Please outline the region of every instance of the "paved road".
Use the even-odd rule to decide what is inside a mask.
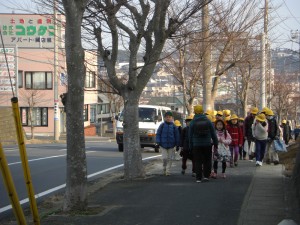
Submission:
[[[27,145],[27,152],[31,174],[35,192],[35,194],[43,195],[48,194],[53,194],[55,190],[61,191],[65,182],[66,160],[66,144],[37,144],[35,145]],[[100,176],[99,172],[115,166],[123,164],[123,153],[118,152],[117,144],[113,142],[104,142],[98,143],[96,142],[86,143],[87,164],[89,181]],[[21,162],[19,156],[19,151],[17,147],[11,147],[9,148],[5,148],[5,152],[10,169],[13,176],[18,195],[20,200],[23,200],[27,198],[27,193],[24,181]],[[7,214],[10,204],[3,182],[2,177],[0,180],[0,217]],[[143,157],[150,157],[158,154],[151,150],[144,149]]]

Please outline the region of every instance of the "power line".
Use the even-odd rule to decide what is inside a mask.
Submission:
[[[287,5],[285,1],[286,0],[283,0],[284,5],[285,5],[292,17],[296,20],[299,25],[300,23],[300,21],[296,18],[298,17],[295,17]]]

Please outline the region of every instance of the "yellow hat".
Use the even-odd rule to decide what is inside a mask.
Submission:
[[[193,120],[194,115],[193,117],[193,115],[188,115],[190,116],[187,116],[185,120],[187,121],[188,120]]]
[[[282,124],[286,124],[287,121],[286,120],[282,120]]]
[[[223,110],[223,114],[226,116],[230,116],[231,111],[227,109],[225,110]]]
[[[230,118],[230,120],[238,119],[238,116],[235,114],[233,114]]]
[[[270,116],[274,116],[274,112],[270,109],[266,110],[265,114],[266,112],[266,115]]]
[[[240,121],[244,121],[244,118],[241,117],[237,119]]]
[[[255,117],[256,119],[257,120],[261,122],[262,122],[266,121],[266,117],[265,114],[261,113]]]
[[[217,114],[217,111],[215,109],[214,111],[214,116],[218,115]]]
[[[175,126],[179,127],[180,125],[181,127],[181,124],[179,120],[175,120],[174,122]]]
[[[213,117],[210,115],[206,115],[207,118],[212,122],[213,122]]]
[[[270,109],[268,107],[264,107],[261,112],[264,113],[265,113]]]
[[[209,109],[205,111],[207,112],[204,114],[209,115],[213,115],[213,111]]]
[[[222,116],[223,116],[223,112],[221,111],[217,111],[217,115]]]
[[[252,107],[250,111],[251,114],[255,114],[255,116],[258,112],[259,111],[257,107]]]
[[[202,114],[203,112],[203,106],[201,105],[198,105],[194,106],[194,113],[197,114]]]

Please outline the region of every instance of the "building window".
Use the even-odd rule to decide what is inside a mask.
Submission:
[[[42,90],[45,89],[52,89],[52,72],[25,72],[25,88],[28,89]]]
[[[88,73],[87,71],[85,82],[85,88],[95,88],[95,79],[96,75],[95,77],[95,72],[93,72],[89,71]]]
[[[109,104],[99,104],[97,110],[97,114],[106,114],[110,113],[110,111]]]
[[[23,71],[18,71],[18,88],[23,88]]]
[[[83,110],[84,121],[88,121],[88,105],[84,105],[84,112]]]
[[[92,123],[96,123],[96,105],[90,105],[90,122]]]
[[[48,126],[48,108],[46,107],[36,107],[32,108],[26,107],[22,107],[20,108],[21,112],[21,121],[23,126],[32,126],[30,125],[37,126]]]

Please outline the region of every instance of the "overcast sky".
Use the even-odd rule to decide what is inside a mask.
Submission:
[[[282,48],[288,48],[299,49],[299,38],[294,42],[290,41],[291,37],[291,31],[300,31],[300,0],[269,0],[269,8],[270,13],[269,15],[270,27],[269,36],[272,43],[272,49],[277,47]],[[13,7],[15,13],[24,13],[24,11],[18,10],[20,7],[26,9],[32,9],[35,13],[35,4],[30,0],[0,0],[0,13],[11,13]],[[264,0],[261,0],[261,8],[264,8]]]

